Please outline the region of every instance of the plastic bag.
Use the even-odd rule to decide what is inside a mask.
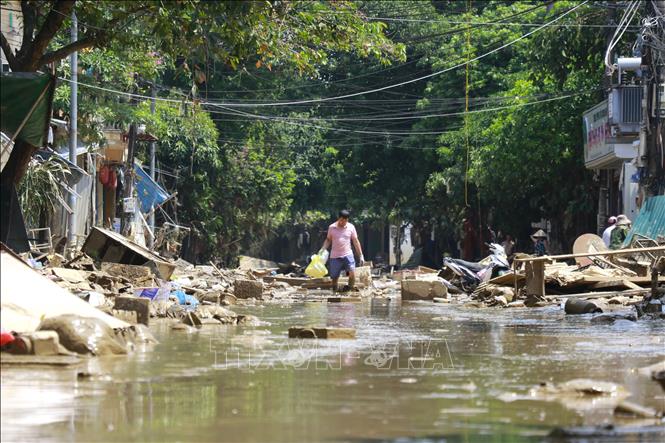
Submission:
[[[328,272],[325,263],[327,257],[320,255],[316,254],[311,256],[311,260],[310,264],[306,267],[305,273],[309,276],[313,278],[321,278],[327,275]]]

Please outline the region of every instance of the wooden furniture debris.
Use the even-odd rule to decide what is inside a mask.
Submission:
[[[541,298],[545,296],[545,265],[546,261],[542,261],[530,261],[525,263],[525,268],[526,286],[525,288],[527,297],[530,296],[534,296]]]
[[[585,287],[591,289],[601,289],[613,287],[620,288],[624,287],[634,291],[643,291],[640,284],[646,285],[652,284],[651,279],[643,277],[635,277],[633,273],[625,272],[621,267],[617,266],[610,269],[604,269],[591,267],[579,273],[577,266],[571,266],[554,261],[582,257],[591,257],[600,258],[605,261],[604,257],[618,255],[641,254],[648,252],[665,251],[665,245],[656,247],[623,249],[536,257],[520,257],[515,259],[513,265],[514,270],[519,263],[525,264],[526,292],[527,296],[533,295],[541,297],[545,295],[545,283],[556,282],[560,289],[571,289],[575,287]],[[517,279],[515,279],[515,291],[517,291]],[[658,278],[659,283],[665,279]],[[620,293],[614,292],[611,294],[620,295]]]
[[[148,266],[161,278],[166,280],[169,279],[175,269],[175,264],[166,261],[161,257],[148,249],[129,240],[120,234],[103,228],[93,227],[82,248],[82,251],[93,258],[102,262],[108,262]]]

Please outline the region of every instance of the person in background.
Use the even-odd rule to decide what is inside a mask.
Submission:
[[[546,243],[547,237],[546,233],[541,229],[536,232],[531,237],[534,242],[534,254],[537,256],[542,256],[547,255],[547,247]]]
[[[611,233],[610,240],[610,249],[620,249],[629,232],[631,228],[631,221],[624,214],[617,216],[617,220],[615,226]]]
[[[324,250],[331,246],[330,262],[329,266],[333,292],[338,291],[338,280],[343,269],[347,272],[349,279],[349,284],[342,288],[342,292],[346,292],[354,289],[355,281],[355,261],[351,245],[352,243],[359,257],[359,263],[361,267],[364,263],[364,259],[360,243],[358,239],[355,227],[349,221],[350,214],[348,210],[341,210],[338,215],[338,220],[329,226],[327,236],[319,254]]]
[[[501,245],[503,247],[507,257],[509,257],[512,255],[515,244],[511,236],[507,234],[504,240]]]
[[[602,235],[602,239],[606,247],[610,247],[611,234],[615,227],[616,227],[617,217],[613,216],[611,216],[608,220],[608,225],[605,230],[604,230]]]

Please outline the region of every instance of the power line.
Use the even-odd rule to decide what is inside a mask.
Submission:
[[[401,132],[356,130],[343,128],[325,127],[311,124],[301,123],[297,121],[321,120],[319,119],[301,119],[289,117],[269,116],[249,113],[219,105],[213,105],[228,111],[226,112],[207,110],[211,113],[218,113],[251,117],[261,120],[269,120],[278,121],[288,124],[301,125],[321,129],[342,132],[348,132],[364,134],[391,135],[439,135],[450,131],[407,131]],[[596,92],[601,89],[594,89],[550,98],[531,102],[483,109],[443,114],[435,114],[424,116],[424,118],[437,117],[445,117],[458,116],[497,111],[514,108],[518,108],[555,101]]]
[[[460,21],[421,19],[398,18],[384,17],[368,17],[368,19],[380,21],[399,22],[429,23],[436,24],[468,24],[468,22]],[[498,21],[496,22],[470,22],[472,26],[514,26],[535,27],[542,26],[544,23],[532,23],[504,22]],[[563,23],[561,24],[554,24],[550,27],[568,27],[591,28],[614,28],[616,25],[598,24],[572,23]],[[639,26],[629,26],[638,30]]]
[[[384,121],[405,120],[447,117],[456,116],[507,109],[521,105],[509,105],[497,107],[486,108],[467,111],[463,111],[447,113],[430,114],[406,116],[378,117],[373,116],[361,117],[324,118],[314,117],[305,118],[276,116],[260,115],[263,117],[301,121],[349,121]],[[525,105],[543,103],[587,94],[601,90],[599,89],[595,89],[586,91],[566,93],[565,94],[524,104]],[[504,99],[519,99],[523,97],[509,96]],[[260,114],[245,113],[254,116],[259,116]]]
[[[242,107],[253,107],[284,106],[323,102],[337,100],[369,94],[384,91],[420,81],[437,76],[463,66],[469,63],[479,60],[508,47],[549,26],[587,3],[590,0],[585,1],[568,10],[552,20],[533,30],[528,32],[509,42],[485,53],[447,68],[413,79],[373,89],[331,97],[326,97],[313,99],[282,102],[245,104],[247,103],[232,103],[224,102],[220,103],[210,102],[202,102],[196,101],[197,104],[215,106]],[[153,98],[145,95],[129,93],[87,84],[83,84],[79,82],[79,85],[91,88],[124,95],[129,97],[146,99]],[[185,102],[194,103],[193,101],[187,101],[162,98],[157,98],[157,100],[177,103],[181,103]],[[59,77],[62,80],[72,83],[70,79]]]
[[[512,45],[521,40],[541,30],[564,17],[574,11],[588,2],[590,0],[585,1],[568,10],[564,13],[552,20],[533,30],[522,35],[499,47],[480,55],[450,67],[413,79],[382,87],[369,90],[332,97],[286,102],[254,104],[251,105],[239,104],[234,105],[240,107],[253,106],[281,106],[308,103],[315,103],[353,97],[373,93],[387,90],[413,83],[433,77],[466,65],[467,64],[484,58],[507,47]],[[225,106],[235,106],[227,103]]]

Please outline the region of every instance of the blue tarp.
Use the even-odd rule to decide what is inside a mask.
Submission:
[[[655,196],[647,199],[645,203],[640,209],[639,214],[633,222],[632,228],[624,242],[624,247],[630,244],[635,234],[639,234],[655,240],[660,236],[665,237],[665,196]]]
[[[135,163],[136,185],[137,195],[139,200],[141,212],[146,213],[150,211],[155,206],[162,204],[168,197],[168,193],[158,184],[150,178],[149,174],[144,171],[139,165]]]

